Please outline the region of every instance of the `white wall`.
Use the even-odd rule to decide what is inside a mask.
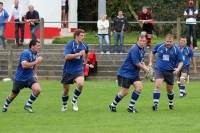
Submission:
[[[61,0],[19,0],[19,5],[20,3],[23,7],[24,9],[24,13],[25,15],[28,10],[28,6],[31,5],[33,5],[35,10],[37,10],[39,13],[40,18],[43,17],[45,22],[60,22],[61,20]],[[4,4],[3,8],[9,13],[10,12],[10,8],[13,4],[14,6],[14,0],[2,0],[2,1]],[[45,27],[49,27],[60,28],[61,27],[61,23],[45,23],[44,25]]]

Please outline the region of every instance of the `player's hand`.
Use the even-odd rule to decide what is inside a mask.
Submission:
[[[152,63],[148,63],[150,64],[147,66],[152,67]]]
[[[36,58],[36,64],[40,63],[42,60],[42,56],[40,56]]]
[[[193,69],[193,74],[196,74],[197,73],[196,69]]]
[[[20,24],[23,24],[25,22],[21,21],[20,20]]]
[[[179,71],[178,67],[177,69],[176,67],[173,72],[173,74],[177,74]]]
[[[38,80],[38,76],[36,75],[34,75],[34,77],[37,81]]]
[[[10,23],[10,21],[5,22],[8,23]]]
[[[143,70],[145,74],[149,72],[149,70],[147,66],[146,65],[144,70]]]
[[[79,53],[80,57],[81,56],[85,54],[85,50],[81,50]]]

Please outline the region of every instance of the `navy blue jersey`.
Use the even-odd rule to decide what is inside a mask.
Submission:
[[[182,55],[180,49],[176,46],[174,45],[169,49],[166,48],[166,44],[164,43],[160,43],[158,44],[153,48],[152,53],[155,54],[157,53],[158,56],[156,62],[155,68],[161,71],[174,71],[174,67],[175,69],[177,65],[175,64],[182,62],[183,62],[182,57]]]
[[[181,51],[182,52],[183,66],[190,65],[190,58],[193,57],[194,57],[194,53],[192,49],[191,48],[187,46],[186,46],[183,50],[181,46],[178,46],[178,47]]]
[[[135,79],[139,74],[140,68],[135,65],[142,62],[143,62],[144,58],[145,52],[144,48],[139,48],[137,44],[133,46],[132,46],[127,55],[125,59],[120,67],[118,71],[118,75],[119,75],[123,77],[131,79]]]
[[[63,67],[63,71],[67,72],[65,73],[73,74],[80,71],[83,71],[83,56],[79,56],[71,60],[66,60],[64,65]],[[78,53],[83,50],[85,50],[87,54],[89,51],[89,49],[87,44],[83,43],[83,42],[78,45],[75,41],[76,40],[72,40],[70,41],[66,44],[64,52],[64,56],[66,56],[68,54],[74,54]]]
[[[18,63],[18,67],[15,75],[14,78],[16,81],[25,82],[34,76],[33,75],[34,66],[30,68],[22,68],[22,63],[23,61],[28,62],[34,62],[39,55],[38,54],[34,54],[30,49],[27,49],[23,51],[21,55]]]

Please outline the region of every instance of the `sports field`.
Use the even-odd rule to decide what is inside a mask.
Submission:
[[[161,94],[161,98],[159,104],[159,111],[152,111],[151,107],[153,103],[152,94],[154,87],[154,82],[143,82],[143,90],[135,107],[140,112],[136,114],[126,112],[133,88],[130,89],[131,92],[118,104],[116,113],[110,112],[108,106],[113,100],[118,91],[120,90],[116,82],[102,82],[86,81],[83,92],[78,100],[79,112],[74,112],[70,103],[73,96],[75,85],[71,85],[70,96],[68,103],[68,110],[64,112],[61,112],[61,96],[62,86],[59,81],[40,81],[42,92],[38,99],[32,105],[34,113],[29,113],[23,109],[23,108],[29,97],[32,91],[28,89],[23,89],[15,100],[10,105],[7,112],[5,113],[0,112],[0,133],[112,133],[110,132],[117,133],[200,133],[200,117],[199,113],[200,109],[200,83],[197,82],[186,84],[188,96],[180,100],[179,95],[179,91],[177,85],[175,85],[175,89],[174,110],[168,110],[168,101],[164,84]],[[8,94],[11,92],[12,82],[4,82],[0,81],[0,107],[2,107]]]

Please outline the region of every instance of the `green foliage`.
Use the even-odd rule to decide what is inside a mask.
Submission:
[[[128,7],[129,3],[133,9],[138,16],[143,6],[145,6],[149,7],[149,10],[152,11],[153,15],[153,19],[156,21],[176,21],[178,16],[179,17],[181,18],[181,21],[185,21],[183,14],[185,9],[188,5],[186,0],[108,0],[106,1],[107,5],[107,14],[109,19],[110,17],[112,21],[117,15],[119,9],[123,10],[124,16],[127,17],[128,21],[132,21],[136,22],[136,18],[134,18],[130,11]],[[79,21],[95,21],[97,20],[98,12],[98,5],[96,9],[91,9],[91,11],[86,14],[84,13],[88,10],[86,6],[90,3],[94,3],[94,1],[92,0],[79,0]],[[171,33],[175,35],[176,35],[176,24],[157,24],[155,25],[155,29],[154,31],[157,36],[162,36],[168,34],[166,33]],[[83,29],[97,31],[96,24],[89,24],[89,26],[86,24],[79,24],[80,27],[84,27],[85,28]],[[140,28],[139,24],[129,24],[128,29],[128,31],[140,31],[141,28]],[[186,29],[184,24],[183,23],[181,29],[182,34],[186,34]],[[197,35],[199,38],[200,32],[200,30],[197,30]],[[98,4],[98,0],[95,0],[97,4]],[[199,25],[200,27],[200,24],[197,24],[197,29]],[[195,0],[195,4],[196,2],[198,0]],[[89,16],[91,17],[86,17]]]

